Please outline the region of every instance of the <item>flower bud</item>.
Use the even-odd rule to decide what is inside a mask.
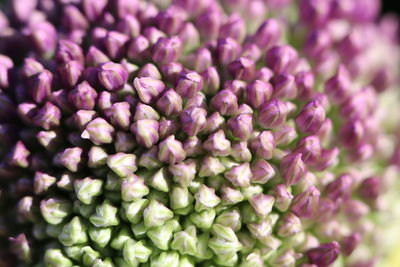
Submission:
[[[62,266],[71,267],[73,266],[73,262],[65,256],[63,254],[60,249],[51,248],[47,249],[44,255],[44,261],[46,265],[51,266]]]
[[[83,203],[88,205],[93,203],[95,199],[95,197],[100,196],[102,193],[103,181],[98,179],[93,179],[89,177],[86,177],[86,178],[74,181],[74,187],[77,198]]]
[[[159,160],[165,163],[174,164],[178,163],[182,161],[186,158],[186,153],[182,146],[181,142],[175,139],[175,137],[171,135],[162,141],[159,145],[159,151],[158,156]]]
[[[29,165],[28,157],[29,157],[31,153],[30,152],[26,147],[22,141],[18,141],[15,145],[11,150],[9,157],[8,163],[12,165],[12,166],[16,166],[24,168],[28,167]]]
[[[192,107],[187,109],[180,113],[180,120],[182,127],[183,130],[187,135],[192,136],[196,136],[198,132],[202,130],[206,123],[206,120],[207,112],[205,109],[196,107]]]
[[[248,143],[246,142],[236,142],[238,143],[233,143],[232,147],[231,156],[237,161],[243,161],[247,162],[251,161],[252,157],[252,155],[248,147]]]
[[[221,130],[218,131],[210,135],[207,140],[203,143],[203,148],[210,152],[213,156],[227,156],[230,154],[231,146],[231,142],[225,138],[225,133]]]
[[[173,212],[162,204],[156,200],[152,199],[148,205],[145,209],[143,215],[144,224],[146,228],[156,227],[158,226],[162,226],[165,222],[173,217]]]
[[[55,58],[58,63],[63,64],[67,63],[71,61],[76,61],[84,65],[84,57],[82,49],[79,45],[73,42],[66,40],[60,40],[58,44],[58,48],[57,49]]]
[[[253,123],[252,114],[240,114],[228,120],[227,124],[230,130],[235,137],[243,141],[247,140],[251,135],[253,131]]]
[[[34,190],[35,194],[40,195],[41,195],[47,192],[51,186],[55,184],[57,180],[56,178],[47,174],[40,172],[35,172],[34,181]]]
[[[70,246],[75,245],[87,243],[88,239],[86,232],[87,228],[86,226],[81,219],[77,216],[75,216],[69,223],[65,224],[62,230],[62,231],[58,237],[59,241],[65,246]]]
[[[136,242],[132,239],[128,239],[125,243],[124,247],[123,248],[123,256],[125,260],[128,264],[138,264],[138,262],[144,263],[148,261],[149,258],[152,253],[152,251],[143,240]]]
[[[46,21],[45,21],[31,25],[29,30],[30,34],[30,38],[35,49],[38,54],[44,58],[48,59],[52,57],[54,54],[56,47],[57,38],[57,34],[56,30],[52,24]]]
[[[252,178],[252,174],[250,168],[250,163],[246,162],[242,164],[234,167],[230,170],[224,173],[225,178],[229,180],[233,185],[240,187],[246,187],[250,186],[250,179]]]
[[[250,197],[249,202],[255,211],[257,215],[263,218],[271,212],[275,201],[274,197],[270,195],[261,194],[260,194]]]
[[[185,161],[174,165],[170,165],[168,168],[169,172],[172,174],[174,182],[179,184],[180,186],[184,188],[188,187],[191,181],[195,178],[196,172],[196,165],[194,161]],[[200,172],[199,175],[201,177]]]
[[[344,174],[340,176],[335,180],[329,183],[325,188],[327,197],[334,201],[342,201],[346,200],[350,197],[352,188],[353,178],[348,174]]]
[[[289,111],[287,105],[283,102],[277,99],[274,99],[270,101],[265,103],[261,108],[260,115],[259,113],[258,119],[258,123],[264,128],[279,128],[286,120],[286,116],[288,115]]]
[[[122,33],[115,31],[108,31],[105,36],[103,40],[103,42],[107,52],[107,54],[112,60],[116,60],[121,58],[125,52],[125,47],[130,37]],[[103,86],[108,87],[103,84]],[[107,80],[109,79],[108,77]],[[108,89],[111,90],[113,89]]]
[[[187,72],[185,72],[180,74],[177,81],[176,88],[176,92],[180,95],[185,98],[189,98],[193,97],[199,92],[200,92],[203,86],[203,81],[201,75],[195,72],[191,71]]]
[[[265,58],[265,62],[266,66],[272,70],[277,74],[290,73],[294,70],[296,63],[297,65],[298,57],[297,52],[291,46],[285,45],[281,45],[279,46],[275,46],[268,50]]]
[[[319,137],[311,135],[313,136],[308,136],[301,139],[298,144],[296,149],[293,151],[296,153],[300,153],[301,155],[301,159],[307,164],[314,165],[320,160],[321,156],[321,146],[320,142]]]
[[[99,252],[94,250],[89,246],[84,246],[81,250],[83,251],[82,256],[82,262],[84,265],[93,266],[95,262],[99,260],[101,256]]]
[[[138,161],[138,166],[143,167],[149,170],[160,168],[162,165],[158,158],[158,147],[154,146],[148,150],[143,152]]]
[[[273,90],[272,86],[268,83],[261,80],[255,80],[247,85],[246,90],[246,102],[254,108],[258,108],[260,107],[269,100],[270,100]]]
[[[46,101],[49,97],[51,93],[52,84],[53,80],[53,75],[50,71],[46,70],[44,70],[33,76],[30,80],[32,84],[29,89],[32,100],[37,103],[42,103]]]
[[[305,106],[296,118],[295,121],[297,126],[302,132],[307,133],[316,133],[320,128],[322,124],[325,119],[325,113],[324,109],[318,101],[311,101]]]
[[[98,95],[95,89],[90,86],[86,81],[84,81],[76,86],[75,88],[68,93],[68,101],[73,105],[79,110],[93,110],[96,103],[96,100]]]
[[[297,88],[295,82],[294,76],[293,76],[289,74],[281,74],[274,76],[271,81],[274,87],[273,96],[274,98],[287,99],[293,99],[297,97]]]
[[[260,49],[264,51],[266,50],[277,43],[281,37],[281,28],[277,20],[273,19],[267,19],[260,25],[253,37],[254,41]]]
[[[207,40],[216,40],[219,34],[221,24],[221,16],[220,12],[215,10],[216,9],[209,9],[211,10],[207,10],[198,16],[196,20],[196,25],[201,35],[202,39]]]
[[[135,122],[131,127],[131,131],[136,137],[136,141],[140,144],[148,148],[157,143],[159,139],[159,123],[155,120],[145,119]]]
[[[107,164],[110,169],[119,176],[121,177],[125,177],[133,173],[137,170],[136,159],[136,155],[119,152],[119,153],[113,155],[109,155],[107,159]]]
[[[314,217],[317,210],[319,201],[320,193],[318,189],[312,186],[305,191],[296,196],[293,201],[291,207],[292,212],[296,215],[301,218],[310,218]]]
[[[69,216],[72,210],[72,207],[69,201],[60,199],[50,198],[51,199],[46,199],[41,201],[40,206],[40,210],[43,217],[46,221],[47,223],[55,225],[59,224],[68,216]]]
[[[318,266],[328,266],[334,262],[338,256],[340,252],[340,248],[339,244],[335,241],[332,241],[334,242],[322,244],[315,248],[310,249],[307,253],[310,263],[314,264]]]
[[[112,142],[113,141],[114,129],[110,124],[103,119],[101,118],[96,118],[88,124],[83,132],[82,131],[81,137],[84,139],[88,139],[92,141],[95,145],[107,144]]]
[[[150,44],[149,40],[145,37],[141,35],[140,35],[131,40],[127,49],[127,57],[131,60],[135,62],[141,62],[147,58],[149,57],[149,50]]]
[[[377,177],[368,177],[362,181],[358,190],[360,195],[364,198],[368,200],[374,200],[378,198],[381,191],[381,187],[382,187],[380,179]]]
[[[251,223],[247,224],[247,227],[253,237],[260,241],[262,244],[266,244],[270,243],[270,237],[272,230],[272,222],[270,218],[266,217],[259,222],[257,223]]]
[[[196,201],[195,206],[195,210],[199,212],[200,211],[205,210],[203,209],[213,208],[219,204],[220,203],[220,199],[215,193],[215,189],[207,187],[207,186],[202,184],[200,187],[198,192],[194,196]]]
[[[145,196],[149,193],[149,189],[145,184],[143,179],[133,174],[131,175],[130,175],[122,181],[121,188],[121,196],[123,201],[127,201],[128,202],[137,200]]]
[[[162,252],[162,253],[155,257],[151,259],[150,267],[163,266],[170,267],[175,266],[179,266],[179,256],[178,252]]]
[[[256,133],[256,136],[250,140],[250,147],[253,153],[258,157],[260,157],[264,159],[271,159],[273,154],[273,149],[275,148],[275,144],[273,136],[271,132],[269,131],[264,131],[260,133]]]
[[[254,78],[256,70],[255,62],[252,60],[248,58],[244,57],[240,57],[240,58],[228,64],[227,69],[231,76],[235,79],[241,80],[250,81]]]
[[[214,224],[211,230],[214,236],[214,237],[209,240],[209,246],[212,251],[216,254],[225,255],[239,251],[242,247],[242,245],[239,241],[235,233],[230,227],[224,226],[220,224]]]
[[[303,230],[302,227],[301,221],[297,216],[292,213],[288,213],[283,216],[279,223],[278,234],[278,235],[285,238],[285,237],[289,237],[294,235],[298,233]]]
[[[116,91],[122,89],[128,79],[128,72],[123,65],[111,62],[107,62],[99,65],[97,69],[98,69],[98,79],[100,84],[108,90],[111,91]]]
[[[251,169],[252,175],[251,182],[254,183],[264,184],[268,182],[271,178],[275,176],[275,171],[273,167],[266,161],[262,159],[258,159],[252,164]]]
[[[71,172],[76,172],[80,169],[82,162],[82,149],[79,147],[74,147],[72,148],[68,148],[61,152],[57,155],[57,161]]]
[[[192,212],[189,217],[189,218],[197,228],[199,228],[205,231],[210,229],[213,224],[216,214],[215,210],[213,209],[204,209],[204,210],[197,212]]]
[[[134,83],[135,88],[138,94],[140,99],[143,103],[148,104],[154,101],[163,91],[165,87],[164,83],[160,80],[149,77],[144,77],[140,78],[135,78]]]
[[[158,39],[158,41],[154,44],[152,58],[156,63],[160,65],[165,64],[170,62],[174,62],[178,60],[181,54],[182,50],[182,44],[179,38],[175,36],[176,37],[166,38],[162,37]]]
[[[238,57],[240,53],[241,48],[239,44],[234,39],[227,37],[229,38],[224,38],[219,40],[217,44],[216,51],[216,56],[220,64],[225,66],[227,65]]]
[[[137,77],[141,78],[144,77],[152,78],[157,80],[161,80],[162,78],[161,74],[155,65],[151,63],[148,63],[141,67],[137,75]]]
[[[119,224],[119,219],[117,215],[118,210],[119,209],[110,204],[108,200],[106,200],[101,204],[96,206],[95,211],[96,212],[89,217],[89,221],[96,227],[106,227],[115,226]]]

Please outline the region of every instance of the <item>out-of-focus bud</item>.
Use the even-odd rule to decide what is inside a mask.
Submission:
[[[89,28],[89,24],[86,18],[76,6],[72,5],[67,5],[63,7],[62,11],[61,24],[62,28],[69,32],[75,31],[76,30],[80,30],[85,31]]]
[[[84,65],[84,57],[82,49],[79,45],[73,42],[65,40],[60,40],[58,44],[58,45],[55,57],[56,61],[60,64],[64,64],[69,62],[70,61],[76,61]]]
[[[291,211],[299,217],[302,218],[311,218],[315,216],[318,208],[319,203],[320,193],[318,189],[312,186],[311,186],[303,192],[296,196],[292,202],[291,209]]]
[[[278,234],[280,236],[286,238],[284,237],[289,237],[294,235],[298,233],[303,230],[300,218],[299,218],[295,215],[292,213],[286,213],[282,218],[279,223]]]
[[[210,8],[210,10],[206,10],[196,18],[196,25],[199,30],[200,33],[203,40],[214,40],[218,38],[219,33],[222,22],[221,21],[221,16],[220,12]]]
[[[266,66],[273,70],[275,74],[290,73],[294,70],[298,60],[298,56],[296,51],[291,46],[285,45],[275,46],[268,50],[265,60]]]
[[[56,30],[52,24],[46,21],[44,21],[39,23],[31,25],[30,28],[30,38],[35,48],[37,53],[41,56],[45,58],[51,58],[54,54],[56,48],[57,42],[57,34]]]
[[[338,256],[340,252],[340,248],[339,244],[335,241],[332,241],[334,242],[322,244],[315,248],[311,249],[307,251],[307,255],[309,259],[310,263],[314,264],[317,266],[328,266],[334,262]]]
[[[312,134],[317,132],[320,128],[325,119],[325,111],[324,109],[319,102],[320,101],[311,101],[305,106],[296,118],[295,121],[298,128],[303,132]]]
[[[111,59],[116,60],[121,58],[125,52],[126,45],[130,37],[122,33],[115,31],[109,31],[104,38],[103,41],[105,47],[107,52],[107,54]]]
[[[220,64],[225,66],[227,65],[238,57],[241,51],[241,48],[238,42],[231,38],[223,38],[218,41],[216,49],[216,53],[218,61]]]
[[[255,63],[254,61],[248,58],[244,57],[240,57],[240,58],[228,64],[227,68],[229,73],[235,79],[249,81],[253,79],[255,75],[256,68]]]
[[[9,164],[20,167],[25,168],[29,166],[29,162],[28,157],[29,157],[31,153],[30,152],[22,141],[18,141],[11,150],[10,154],[8,156],[9,160],[8,161]]]
[[[381,182],[379,178],[377,177],[368,177],[362,181],[358,190],[359,194],[364,198],[368,200],[373,200],[377,199],[381,191]]]
[[[257,45],[261,50],[265,51],[278,42],[281,37],[281,28],[277,20],[271,19],[267,19],[267,20],[263,22],[257,30],[253,37],[254,40]]]
[[[344,174],[338,177],[338,178],[327,185],[325,189],[327,197],[334,201],[342,201],[347,200],[350,196],[352,189],[353,178],[348,174]]]
[[[32,262],[32,251],[31,246],[28,241],[25,234],[19,234],[18,236],[9,238],[11,251],[17,256],[19,260],[28,264]]]
[[[135,62],[141,62],[147,58],[149,57],[149,49],[150,45],[149,40],[145,37],[141,35],[139,35],[139,36],[131,40],[127,49],[127,57],[131,60]]]
[[[275,76],[274,76],[271,81],[274,87],[273,96],[274,98],[287,99],[292,99],[296,98],[297,94],[297,88],[295,82],[294,76],[293,76],[289,74],[280,74]]]
[[[235,13],[234,13],[228,17],[225,23],[221,26],[219,34],[219,38],[231,38],[235,40],[240,43],[244,40],[246,33],[246,26],[243,20],[239,14]]]

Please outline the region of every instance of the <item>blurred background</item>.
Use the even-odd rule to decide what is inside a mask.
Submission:
[[[400,14],[400,2],[397,0],[383,0],[382,8],[382,12],[385,13],[391,12],[394,13]]]

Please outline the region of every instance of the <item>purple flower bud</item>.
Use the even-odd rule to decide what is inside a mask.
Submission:
[[[202,154],[204,151],[203,152],[202,141],[198,137],[194,136],[186,139],[186,140],[183,144],[183,148],[186,153],[187,153],[187,156],[194,157],[195,157]]]
[[[223,38],[218,41],[216,49],[216,56],[218,60],[219,63],[225,66],[227,65],[238,57],[241,51],[241,48],[239,44],[234,39],[230,38]]]
[[[231,38],[235,40],[240,43],[243,42],[244,39],[246,35],[246,26],[243,20],[239,14],[235,13],[234,13],[228,17],[226,21],[220,28],[219,34],[219,38]]]
[[[146,37],[150,44],[150,45],[154,46],[161,38],[166,38],[167,36],[165,33],[158,29],[154,27],[148,27],[144,29],[143,32],[144,37]]]
[[[110,61],[110,60],[107,55],[106,55],[100,50],[94,46],[90,46],[86,54],[86,58],[85,59],[88,66],[96,67],[100,64],[105,63]]]
[[[364,179],[360,185],[358,191],[360,195],[364,198],[368,200],[374,200],[378,198],[380,194],[381,190],[381,180],[377,177],[370,177],[365,179]]]
[[[197,17],[196,21],[196,25],[201,35],[202,39],[207,40],[216,40],[219,34],[221,23],[221,13],[213,10],[206,10],[206,11],[201,14],[201,15]]]
[[[19,118],[26,124],[30,125],[33,124],[33,119],[37,113],[38,109],[36,104],[27,102],[28,103],[22,103],[18,105],[17,110]]]
[[[363,202],[359,200],[350,199],[350,200],[345,201],[343,205],[344,209],[344,214],[349,217],[352,221],[357,221],[368,214],[370,210],[369,206]]]
[[[338,256],[340,252],[340,248],[339,244],[335,241],[332,241],[334,242],[322,244],[315,248],[310,249],[307,253],[310,263],[323,267],[328,266],[334,262]]]
[[[289,125],[284,125],[280,127],[280,128],[273,132],[275,142],[277,146],[281,145],[285,145],[289,144],[294,140],[297,138],[297,134],[294,128],[295,127],[293,127]]]
[[[23,77],[27,79],[34,76],[35,75],[44,71],[44,69],[43,65],[34,59],[32,58],[27,58],[24,60],[24,64],[21,70]]]
[[[92,110],[80,110],[75,113],[72,116],[70,121],[68,121],[69,126],[72,127],[77,128],[81,130],[85,130],[84,129],[88,123],[97,117],[97,112]]]
[[[131,15],[128,15],[118,22],[117,26],[116,26],[118,31],[132,38],[137,37],[140,33],[140,24],[136,17]]]
[[[262,51],[260,49],[256,44],[252,43],[245,43],[242,48],[241,56],[244,57],[248,58],[256,62],[260,59],[262,55]]]
[[[255,155],[264,159],[271,159],[273,154],[273,151],[275,147],[275,143],[273,135],[270,131],[264,131],[260,133],[256,133],[255,137],[251,139],[250,143],[250,147],[252,151]]]
[[[341,201],[346,200],[350,198],[351,194],[353,179],[349,174],[343,174],[333,181],[328,184],[325,189],[327,197],[334,201]]]
[[[286,116],[288,115],[289,111],[287,105],[283,102],[277,99],[273,99],[261,107],[261,109],[260,113],[258,117],[258,124],[264,128],[279,128],[286,120]]]
[[[139,103],[136,108],[134,118],[134,122],[145,119],[157,120],[157,122],[160,118],[160,115],[158,114],[156,110],[155,110],[150,106],[145,104]]]
[[[314,217],[316,212],[318,208],[319,203],[320,193],[318,189],[312,186],[311,186],[303,192],[296,196],[293,201],[291,207],[292,212],[296,214],[298,217],[303,218],[310,218]]]
[[[206,96],[201,92],[197,92],[196,95],[188,99],[187,100],[184,109],[188,109],[192,107],[198,107],[206,109],[207,107],[207,103]]]
[[[294,151],[295,153],[299,153],[302,155],[301,158],[306,164],[314,165],[320,160],[321,154],[321,146],[319,138],[317,136],[311,135],[312,136],[307,136],[303,138],[299,141],[295,150]]]
[[[294,235],[298,233],[303,230],[302,227],[301,220],[295,215],[294,214],[289,212],[285,214],[282,218],[279,223],[278,234],[281,237],[289,237]]]
[[[343,241],[341,243],[341,250],[344,255],[347,256],[351,255],[352,253],[361,241],[362,237],[360,233],[356,232],[345,237]]]
[[[279,46],[275,46],[268,50],[266,55],[265,62],[266,66],[273,70],[275,74],[288,73],[292,72],[296,66],[298,60],[298,56],[296,50],[290,46],[286,45]]]
[[[82,3],[83,11],[85,15],[86,19],[87,17],[89,21],[94,22],[99,19],[102,15],[107,4],[107,0],[83,0]]]
[[[274,76],[271,81],[274,87],[273,96],[274,98],[287,99],[292,99],[296,98],[297,94],[297,88],[295,82],[294,76],[286,74],[281,74]]]
[[[182,111],[182,100],[181,96],[177,93],[176,93],[174,89],[169,89],[169,90],[165,92],[161,98],[157,101],[157,106],[166,116],[177,115]]]
[[[135,0],[114,0],[116,1],[112,1],[112,8],[116,16],[121,19],[129,15],[135,15],[137,12],[139,8],[139,1]]]
[[[267,183],[271,178],[275,176],[275,171],[273,167],[266,161],[262,159],[258,159],[253,163],[251,167],[251,171],[253,175],[251,179],[251,183],[263,184]]]
[[[79,80],[81,76],[83,71],[83,67],[79,62],[75,61],[71,61],[67,63],[66,63],[62,66],[59,67],[58,71],[60,75],[64,85],[68,87],[72,87],[76,85]]]
[[[168,120],[163,117],[159,122],[159,133],[160,139],[164,139],[169,136],[171,135],[175,135],[179,128],[178,122],[174,120]]]
[[[34,181],[34,190],[35,194],[40,195],[42,195],[48,191],[50,187],[56,183],[57,181],[57,179],[56,178],[45,173],[39,172],[35,172]]]
[[[164,163],[173,164],[179,163],[185,159],[187,155],[185,150],[183,149],[182,144],[182,143],[174,138],[176,137],[172,135],[164,139],[161,143],[160,141],[159,148],[158,159]]]
[[[254,108],[258,108],[260,107],[270,99],[272,95],[273,89],[270,83],[262,81],[263,80],[255,80],[247,85],[246,90],[246,102]]]
[[[88,139],[92,141],[93,143],[97,145],[106,144],[112,143],[114,134],[114,129],[108,122],[101,118],[96,118],[88,124],[83,132],[82,131],[81,137],[84,139]]]
[[[78,147],[74,147],[72,148],[68,148],[61,152],[57,155],[57,162],[65,167],[70,171],[73,172],[77,172],[80,167],[82,159],[82,155],[83,151],[82,148]]]
[[[338,103],[342,103],[344,101],[349,97],[351,90],[351,84],[350,75],[344,66],[340,65],[338,69],[336,74],[328,80],[326,81],[325,86],[325,91],[332,100]]]
[[[188,16],[186,10],[185,10],[180,7],[176,5],[172,5],[163,11],[158,14],[157,19],[158,25],[160,30],[171,36],[175,35],[179,34],[178,33],[182,28]]]
[[[244,113],[242,113],[228,120],[227,125],[230,130],[235,137],[243,141],[245,141],[250,138],[250,137],[253,132],[253,119],[252,114]]]
[[[228,64],[227,68],[229,73],[235,79],[249,81],[253,79],[255,75],[256,68],[255,63],[254,61],[248,58],[244,57],[240,57],[240,58]]]
[[[13,16],[16,20],[23,23],[27,22],[32,14],[35,10],[37,5],[38,4],[36,0],[27,2],[19,0],[13,0],[15,1],[11,1],[11,8]]]
[[[295,77],[295,81],[298,91],[299,96],[303,99],[307,99],[311,98],[311,97],[314,92],[314,84],[315,82],[313,73],[308,71],[304,71],[296,73]]]
[[[249,202],[255,211],[257,215],[263,218],[271,212],[275,200],[273,196],[264,194],[260,194],[256,195],[249,198]]]
[[[211,100],[211,106],[216,110],[222,115],[232,115],[236,114],[238,107],[238,101],[236,95],[231,91],[227,89],[224,89],[217,93]]]
[[[362,141],[366,133],[365,132],[365,128],[363,124],[360,120],[353,120],[355,121],[350,120],[341,127],[339,134],[340,140],[345,146],[350,147],[354,147],[360,144]]]
[[[232,149],[231,156],[237,161],[246,162],[250,162],[252,158],[252,156],[251,152],[248,147],[248,143],[244,141],[245,142],[239,142],[235,143],[232,145]]]
[[[124,67],[123,65],[111,62],[101,64],[98,68],[98,79],[101,85],[105,87],[106,89],[110,91],[114,91],[122,89],[128,79],[128,72]]]
[[[25,234],[23,233],[15,237],[11,237],[9,238],[11,251],[15,254],[20,261],[25,263],[28,264],[32,262],[32,246],[28,241]],[[15,2],[17,1],[12,1]]]
[[[207,140],[203,143],[203,148],[210,152],[213,156],[227,156],[230,154],[231,148],[231,143],[230,141],[226,139],[225,134],[223,130],[220,130],[210,135]]]
[[[302,132],[312,134],[317,132],[321,126],[325,119],[325,111],[324,109],[319,102],[320,101],[312,101],[305,105],[302,110],[299,114],[295,119],[296,125]]]
[[[246,85],[247,85],[246,82],[240,80],[234,79],[236,80],[229,80],[225,81],[224,85],[224,89],[228,90],[235,94],[236,96],[240,98],[245,91]]]
[[[213,62],[212,55],[209,49],[202,47],[197,50],[191,55],[187,58],[186,63],[186,64],[189,68],[194,70],[198,72],[202,72],[206,70],[211,67]]]
[[[181,41],[178,37],[164,38],[163,37],[158,39],[158,40],[154,45],[153,49],[152,58],[156,63],[160,65],[168,63],[177,61],[181,55],[182,51],[182,45]]]
[[[46,102],[42,108],[38,110],[37,114],[36,115],[33,119],[34,123],[39,126],[46,130],[49,130],[60,125],[61,116],[61,112],[58,107],[54,105],[50,102]]]
[[[147,38],[141,35],[139,35],[139,36],[131,40],[128,47],[127,52],[127,57],[131,60],[135,61],[136,62],[140,62],[145,59],[149,57],[148,53],[149,51],[150,43]]]
[[[107,53],[107,54],[110,58],[114,60],[119,59],[122,57],[125,51],[125,46],[129,39],[130,38],[126,35],[122,33],[115,31],[109,31],[105,37],[103,41],[104,41],[104,45],[106,49]]]
[[[83,81],[83,82],[79,84],[72,90],[68,93],[68,100],[70,104],[75,106],[76,109],[81,110],[90,110],[94,109],[96,102],[97,97],[97,93],[95,89],[90,86],[86,81]]]
[[[158,157],[158,148],[157,146],[153,146],[148,150],[143,152],[138,161],[138,166],[146,168],[148,170],[158,169],[162,167],[162,163],[158,160],[157,155]]]
[[[133,124],[132,123],[131,129],[130,127],[131,131],[135,136],[137,142],[141,145],[146,146],[144,147],[149,148],[153,145],[157,143],[159,139],[159,135],[158,130],[159,126],[158,121],[149,119],[142,119],[144,120],[139,120]]]
[[[246,162],[242,164],[234,167],[230,170],[224,173],[224,177],[230,181],[233,185],[240,187],[246,187],[250,186],[250,181],[252,177],[252,174],[250,168],[250,163]]]
[[[45,58],[51,58],[55,51],[57,43],[57,34],[56,30],[52,24],[46,21],[44,21],[39,23],[31,25],[30,28],[30,37],[34,47],[35,47],[37,53],[41,56]]]
[[[58,63],[60,64],[64,64],[69,62],[70,61],[76,61],[84,65],[84,55],[81,47],[78,45],[70,41],[65,40],[61,40],[58,44],[58,48],[57,49],[55,58]]]
[[[33,100],[37,103],[42,103],[48,99],[51,93],[52,83],[53,80],[53,76],[51,72],[47,70],[43,70],[43,71],[34,76],[33,76],[31,80],[32,84],[30,88],[30,94]]]
[[[330,35],[327,31],[321,30],[314,30],[308,35],[305,43],[304,50],[305,54],[310,58],[318,58],[318,57],[329,49],[332,43]]]
[[[177,81],[176,88],[175,88],[177,93],[181,95],[182,97],[189,98],[194,97],[203,87],[203,81],[201,75],[193,71],[187,71],[189,72],[185,72],[180,75]]]
[[[19,166],[17,167],[25,168],[29,166],[29,163],[28,158],[31,153],[30,152],[26,147],[22,141],[18,141],[11,150],[10,154],[8,156],[8,163],[13,166]]]
[[[81,30],[85,31],[89,28],[89,24],[85,16],[80,12],[78,8],[72,5],[68,5],[63,7],[62,11],[63,11],[61,19],[61,23],[62,27],[63,28],[67,31]]]
[[[278,184],[273,190],[273,194],[275,198],[275,207],[282,212],[286,211],[288,208],[293,198],[293,195],[289,192],[287,187],[285,185],[281,184]]]
[[[330,10],[330,6],[331,2],[329,1],[324,1],[306,0],[302,0],[299,5],[300,13],[300,17],[301,21],[309,25],[318,27],[324,24],[328,18]]]
[[[138,72],[137,77],[141,78],[142,77],[147,77],[155,79],[161,80],[162,78],[161,74],[155,65],[151,63],[148,63],[143,66],[142,66]]]
[[[209,134],[221,128],[225,121],[224,117],[223,117],[217,112],[212,113],[207,119],[206,124],[202,132]]]
[[[268,19],[262,23],[253,37],[254,41],[261,50],[265,51],[274,45],[280,40],[281,36],[281,28],[278,22],[274,19]]]
[[[161,66],[161,71],[166,81],[172,83],[170,84],[175,84],[177,80],[177,79],[182,72],[183,71],[183,67],[181,63],[177,62],[170,62]]]
[[[115,147],[116,152],[131,152],[137,145],[134,137],[132,134],[121,131],[120,131],[116,133],[114,144],[114,149]]]
[[[183,131],[189,136],[196,136],[204,127],[206,123],[207,112],[205,109],[197,107],[192,107],[185,110],[180,113],[180,120],[182,128]]]
[[[160,80],[148,77],[144,77],[140,78],[135,78],[134,82],[134,86],[139,96],[140,100],[144,103],[148,104],[154,101],[163,91],[165,87],[164,83]]]
[[[282,158],[281,160],[280,167],[281,173],[285,182],[286,185],[289,186],[295,184],[297,184],[305,175],[307,171],[307,169],[302,159],[302,154],[300,153],[290,153]]]
[[[131,122],[131,115],[130,106],[128,102],[118,102],[118,103],[111,104],[113,105],[106,111],[106,114],[112,125],[116,128],[127,131],[129,129]]]
[[[214,67],[209,67],[201,74],[203,79],[204,84],[203,89],[203,93],[212,95],[216,93],[219,89],[220,85],[220,77],[218,72],[216,68]]]

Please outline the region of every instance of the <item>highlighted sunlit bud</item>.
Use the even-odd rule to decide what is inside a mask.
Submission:
[[[34,178],[34,193],[40,195],[46,193],[49,189],[50,187],[56,183],[57,179],[54,177],[45,173],[40,172],[36,172]]]
[[[120,152],[121,153],[118,153],[113,155],[109,155],[107,159],[107,164],[109,168],[119,176],[121,177],[125,177],[133,173],[137,170],[136,159],[136,155],[132,154],[128,154]]]
[[[61,243],[66,246],[70,246],[79,244],[83,244],[87,242],[88,241],[88,237],[86,233],[87,226],[86,228],[86,226],[80,218],[76,216],[70,222],[65,225],[64,226],[61,233],[58,238]]]
[[[122,181],[121,188],[121,196],[123,201],[127,201],[128,202],[137,200],[145,196],[149,193],[149,188],[145,185],[144,180],[144,179],[140,177],[133,174],[131,174]]]
[[[156,200],[152,199],[149,204],[145,209],[143,215],[144,225],[145,223],[146,228],[149,228],[158,226],[162,226],[165,222],[173,217],[173,212],[161,203]]]
[[[210,229],[214,222],[215,216],[216,216],[216,212],[215,209],[211,209],[213,208],[209,209],[206,209],[199,212],[194,212],[190,214],[189,218],[197,228],[199,228],[205,231],[206,230]]]
[[[113,136],[115,131],[114,129],[108,122],[101,118],[96,118],[87,125],[81,136],[84,139],[88,139],[92,141],[95,145],[107,144],[112,142],[113,140]]]
[[[233,185],[240,187],[247,187],[250,185],[250,181],[252,177],[252,173],[250,167],[250,163],[246,162],[242,164],[234,167],[230,170],[224,173],[225,178],[229,180]]]
[[[135,224],[139,223],[143,216],[144,209],[146,208],[150,200],[146,199],[140,199],[129,203],[122,203],[122,206],[125,211],[125,215],[129,222],[133,224]]]
[[[196,211],[201,211],[205,209],[212,208],[216,207],[220,202],[220,198],[216,195],[215,190],[215,189],[207,187],[206,185],[201,185],[198,192],[194,195],[194,196],[196,200],[195,207]]]
[[[90,168],[94,168],[102,166],[106,164],[107,162],[107,158],[108,156],[106,151],[104,148],[97,146],[92,146],[89,151],[88,154],[88,165]]]
[[[43,217],[49,224],[55,224],[53,225],[59,224],[71,213],[72,209],[72,207],[69,201],[60,199],[50,198],[51,199],[42,200],[40,204],[40,210]]]
[[[182,146],[181,142],[175,139],[175,137],[171,135],[162,141],[159,145],[158,159],[163,162],[165,163],[174,164],[178,163],[182,161],[186,158],[186,153]]]
[[[44,261],[46,265],[51,266],[60,266],[71,267],[73,266],[73,262],[65,256],[63,254],[60,249],[56,249],[55,248],[51,249],[47,249],[44,255]]]
[[[75,180],[74,183],[75,192],[77,196],[78,199],[83,203],[88,205],[93,203],[94,199],[98,196],[101,195],[102,191],[103,181],[98,179],[93,179],[89,177],[79,180]]]
[[[291,208],[292,212],[296,215],[301,218],[311,218],[316,215],[317,208],[319,203],[320,193],[318,189],[314,187],[309,187],[307,190],[301,193],[295,197],[292,203]]]
[[[99,227],[107,227],[114,226],[119,224],[119,219],[117,215],[118,210],[119,209],[110,204],[109,200],[105,200],[102,204],[96,206],[95,211],[95,213],[89,217],[89,220],[94,226]]]

